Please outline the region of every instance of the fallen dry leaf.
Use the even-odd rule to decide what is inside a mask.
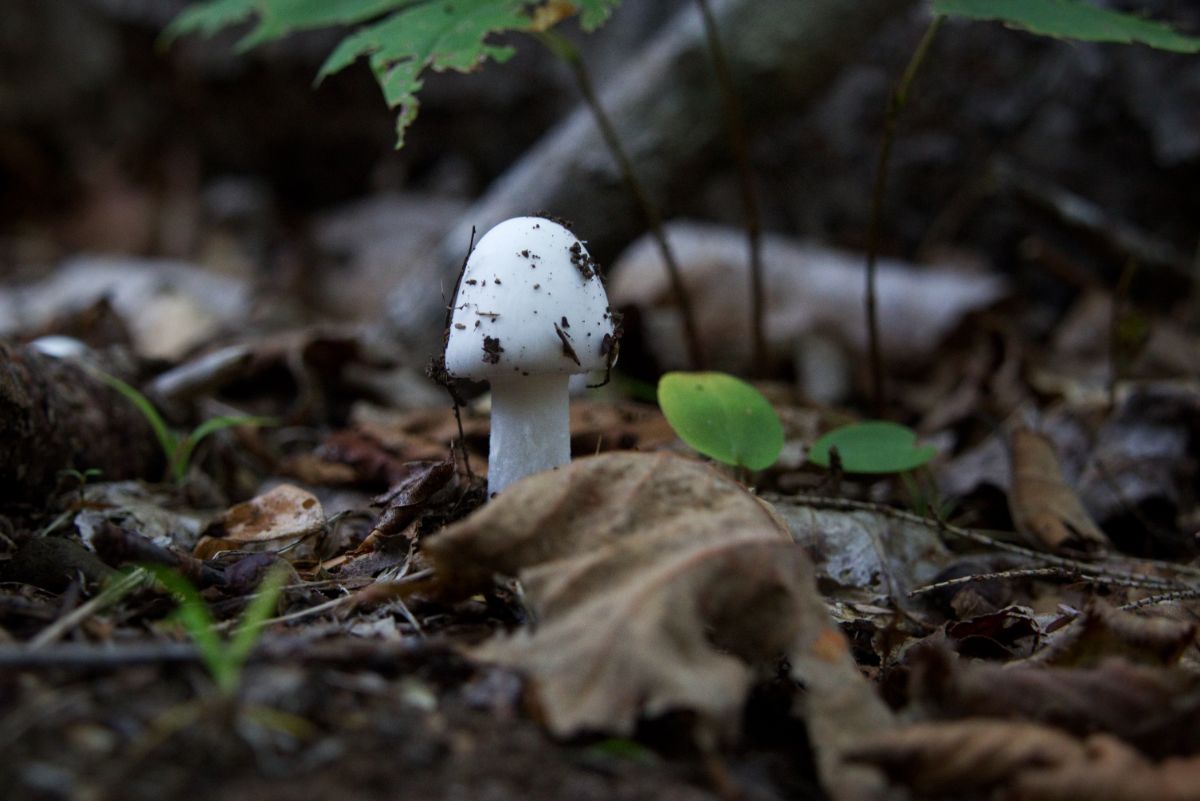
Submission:
[[[961,655],[982,658],[1010,658],[1016,656],[1027,656],[1040,646],[1044,633],[1032,610],[1024,606],[1012,605],[1004,608],[965,619],[948,622],[945,626],[945,634]]]
[[[1091,801],[1142,801],[1149,798],[1158,801],[1197,801],[1200,797],[1200,756],[1184,759],[1169,759],[1157,765],[1150,763],[1127,745],[1109,736],[1097,735],[1086,740],[1086,760],[1082,763],[1068,763],[1029,770],[1017,778],[1012,796],[1017,801],[1075,801],[1082,798]]]
[[[200,558],[209,558],[219,552],[227,550],[246,550],[250,546],[275,549],[310,536],[322,530],[325,524],[325,516],[319,500],[309,492],[293,485],[282,484],[266,493],[232,507],[210,525],[194,549],[195,555]]]
[[[676,442],[676,434],[657,407],[633,402],[591,402],[584,400],[574,400],[571,405],[570,414],[571,445],[572,453],[582,456],[614,450],[654,450]]]
[[[562,736],[590,729],[630,734],[639,718],[681,709],[694,711],[705,728],[726,735],[734,731],[757,668],[771,667],[785,654],[806,687],[810,726],[827,790],[838,799],[864,798],[880,786],[877,774],[840,762],[844,741],[887,726],[891,716],[858,673],[843,637],[831,622],[813,583],[811,565],[772,510],[725,475],[699,462],[670,455],[617,452],[579,460],[563,468],[530,477],[510,487],[476,513],[423,543],[439,577],[434,591],[458,598],[487,587],[496,573],[520,577],[536,626],[488,641],[477,650],[478,656],[526,671],[549,729]]]
[[[877,735],[851,752],[850,759],[878,765],[895,781],[906,784],[919,794],[938,795],[979,791],[1007,783],[1026,769],[1082,763],[1086,757],[1083,743],[1062,731],[1028,723],[991,720],[963,720],[947,722],[922,722]]]
[[[1124,743],[1108,735],[1094,735],[1083,742],[1059,730],[1027,723],[980,720],[967,720],[941,723],[920,723],[879,735],[856,751],[851,758],[882,766],[892,778],[923,794],[957,797],[962,794],[998,788],[998,797],[1020,801],[1145,801],[1195,801],[1200,798],[1200,758],[1167,760],[1157,766]]]
[[[1095,598],[1071,624],[1053,635],[1047,648],[1034,658],[1046,664],[1078,666],[1094,665],[1104,658],[1119,656],[1134,662],[1155,665],[1172,665],[1178,662],[1188,647],[1195,644],[1197,627],[1194,622],[1117,609]]]
[[[315,459],[328,464],[348,467],[352,470],[354,483],[370,486],[391,487],[404,480],[409,471],[408,465],[417,460],[442,459],[448,451],[448,447],[440,444],[430,448],[413,448],[411,442],[406,444],[402,439],[392,442],[383,441],[371,430],[356,427],[331,432],[312,455]],[[414,451],[420,455],[411,456]]]
[[[385,509],[372,534],[376,536],[399,535],[412,521],[416,519],[432,497],[453,479],[455,468],[453,460],[446,459],[439,461],[416,461],[408,463],[404,471],[393,471],[393,477],[398,479],[386,492],[375,499],[374,504]]]
[[[1012,478],[1009,499],[1009,507],[1017,529],[1053,551],[1071,550],[1089,552],[1107,549],[1107,538],[1089,516],[1075,492],[1065,481],[1053,446],[1047,437],[1024,427],[1014,429],[1011,436],[1012,462]]]
[[[1133,664],[1118,658],[1110,658],[1093,667],[1048,667],[1027,662],[1022,664],[999,664],[958,659],[942,648],[914,648],[910,656],[909,703],[924,716],[936,718],[991,718],[1035,722],[1078,735],[1101,732],[1111,734],[1132,743],[1150,756],[1165,757],[1191,753],[1200,747],[1200,682],[1187,672]]]
[[[914,612],[923,608],[923,601],[909,598],[908,591],[936,580],[941,572],[957,558],[942,542],[936,526],[916,524],[867,509],[851,510],[828,509],[788,496],[771,496],[777,512],[787,521],[793,539],[805,549],[822,579],[825,594],[841,600],[854,600],[893,605]]]

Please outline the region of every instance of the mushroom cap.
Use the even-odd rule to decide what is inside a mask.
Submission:
[[[490,379],[523,374],[548,373],[573,374],[605,369],[613,343],[614,325],[605,290],[596,265],[582,244],[565,226],[540,217],[517,217],[498,224],[479,240],[467,261],[455,300],[445,352],[446,369],[454,376],[477,379]]]

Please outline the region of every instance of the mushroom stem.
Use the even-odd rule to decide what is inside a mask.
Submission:
[[[510,484],[528,475],[570,462],[570,452],[568,375],[564,373],[535,375],[515,374],[511,377],[494,377],[490,380],[492,393],[488,472],[488,490],[489,496],[502,490]]]

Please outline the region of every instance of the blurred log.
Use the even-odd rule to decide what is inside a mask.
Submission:
[[[700,15],[690,2],[609,84],[600,96],[652,200],[660,205],[694,185],[717,154],[724,139],[721,103]],[[795,110],[816,98],[841,68],[857,61],[860,45],[893,18],[910,10],[913,0],[805,0],[726,0],[712,3],[743,109],[749,121]],[[544,210],[572,221],[592,252],[606,259],[644,230],[642,222],[588,109],[581,105],[516,162],[467,213],[438,249],[435,262],[442,284],[449,286],[464,257],[473,226],[479,236],[507,217]],[[435,349],[445,311],[438,295],[439,280],[423,270],[411,270],[388,301],[391,320],[407,342]]]
[[[0,503],[26,502],[37,503],[57,486],[60,471],[99,469],[104,480],[161,476],[164,458],[151,427],[133,404],[76,362],[47,356],[28,346],[11,346],[0,342]]]

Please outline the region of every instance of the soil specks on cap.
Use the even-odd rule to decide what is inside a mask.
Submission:
[[[483,362],[490,364],[497,364],[500,360],[500,355],[504,350],[500,343],[499,338],[485,336],[483,342],[483,351],[484,349]]]

